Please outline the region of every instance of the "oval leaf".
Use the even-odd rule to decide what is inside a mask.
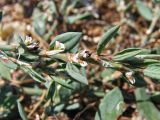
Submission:
[[[51,101],[55,93],[56,89],[56,85],[54,80],[53,80],[49,82],[48,90],[46,96],[47,99],[51,99]]]
[[[8,80],[11,80],[11,71],[10,73],[11,69],[6,66],[4,65],[6,64],[2,64],[4,63],[0,61],[0,76]]]
[[[36,16],[33,21],[33,24],[35,31],[38,35],[43,36],[45,34],[46,28],[46,18],[43,14],[39,13],[40,14]]]
[[[54,81],[63,86],[70,89],[73,89],[73,87],[64,80],[63,79],[59,77],[51,76],[52,77]]]
[[[28,67],[24,67],[24,65],[22,69],[28,73],[35,81],[40,82],[45,82],[46,81],[44,77],[42,76],[33,69]]]
[[[78,82],[82,83],[87,85],[88,83],[86,76],[82,73],[83,72],[79,70],[76,66],[71,63],[67,63],[66,68],[67,73]]]
[[[141,53],[146,54],[148,51],[146,49],[134,48],[129,48],[127,49],[123,49],[125,50],[118,52],[120,53],[115,54],[113,58],[114,61],[123,61],[131,58],[132,57],[133,57],[139,54],[143,54]]]
[[[23,120],[28,120],[27,117],[27,116],[20,102],[18,101],[20,100],[17,100],[17,104],[19,113],[22,119]]]
[[[160,116],[160,112],[158,110],[150,100],[149,102],[149,96],[147,96],[147,95],[144,88],[140,88],[136,89],[135,93],[136,99],[138,103],[137,104],[138,110],[142,116],[143,117],[147,118],[145,119],[148,120],[159,120]]]
[[[102,37],[99,43],[98,44],[97,49],[97,53],[99,56],[106,45],[116,34],[120,27],[121,26],[115,26],[111,28],[102,36]]]
[[[68,16],[67,18],[67,22],[70,24],[72,24],[77,23],[75,22],[86,18],[87,17],[92,16],[92,14],[88,12],[84,13],[76,15]]]
[[[64,44],[65,46],[65,50],[68,51],[72,49],[79,43],[81,35],[83,34],[79,32],[66,32],[68,33],[64,33],[55,37],[54,39],[50,44],[49,48],[50,50],[54,48],[55,42],[55,41],[59,41],[59,42]]]
[[[116,120],[118,116],[122,114],[123,110],[123,107],[122,107],[124,103],[123,97],[121,91],[120,92],[119,88],[116,88],[114,89],[108,93],[106,95],[101,102],[99,106],[99,109],[96,114],[95,119],[96,120]]]
[[[154,65],[155,64],[148,66],[144,71],[144,75],[148,76],[149,77],[160,81],[160,64],[156,64]]]
[[[136,3],[136,4],[138,11],[142,17],[144,17],[146,20],[151,21],[153,18],[153,14],[150,8],[145,5],[143,1],[139,0],[137,0]]]

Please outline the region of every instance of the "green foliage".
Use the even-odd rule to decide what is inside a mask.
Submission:
[[[66,68],[67,73],[75,80],[79,82],[87,85],[88,83],[88,81],[85,74],[84,73],[85,70],[82,68],[79,70],[75,65],[71,63],[67,63]]]
[[[110,14],[108,13],[104,16],[98,13],[103,12],[105,5],[96,1],[92,2],[99,5],[93,5],[87,0],[63,0],[61,1],[48,0],[44,1],[41,1],[36,4],[32,17],[32,25],[33,29],[27,33],[33,37],[33,39],[27,35],[25,39],[19,35],[13,39],[7,34],[9,41],[5,42],[7,45],[0,45],[0,102],[0,119],[11,119],[17,109],[16,106],[16,100],[21,119],[25,120],[29,119],[30,113],[24,111],[24,109],[18,99],[22,97],[26,104],[33,105],[39,100],[38,96],[42,95],[42,101],[40,101],[39,107],[35,106],[37,112],[41,119],[46,119],[54,114],[55,116],[59,112],[65,112],[68,114],[76,111],[74,118],[88,114],[87,111],[92,110],[95,112],[95,120],[115,120],[120,118],[132,105],[137,104],[138,110],[143,117],[148,120],[157,120],[160,118],[160,114],[154,103],[159,103],[160,97],[160,93],[155,94],[155,91],[150,91],[150,97],[146,92],[146,88],[151,85],[148,81],[152,80],[152,85],[160,81],[160,51],[159,46],[155,48],[152,47],[154,42],[157,42],[159,35],[157,35],[159,18],[159,7],[156,7],[158,3],[158,0],[154,0],[150,2],[151,6],[147,5],[145,1],[139,0],[135,1],[115,0],[117,4],[113,5],[111,8],[116,8],[116,13],[121,14],[113,16],[117,21],[117,16],[121,18],[118,24],[114,20],[114,25],[117,24],[116,26],[110,28],[103,34],[96,47],[87,48],[91,45],[90,36],[96,45],[97,41],[93,38],[99,38],[99,26],[103,27],[105,32],[105,26],[102,25],[110,24],[109,20],[105,21]],[[118,44],[111,44],[114,46],[108,47],[107,51],[102,54],[108,43],[115,38],[117,38]],[[138,18],[137,11],[145,19],[143,20]],[[0,11],[0,22],[2,19],[2,11]],[[116,37],[118,32],[120,32],[121,37]],[[122,42],[129,46],[119,45]],[[120,27],[123,29],[128,31],[119,31]],[[68,32],[66,31],[83,31],[81,32]],[[4,12],[4,17],[9,15]],[[0,29],[0,37],[3,32]],[[39,111],[44,113],[40,116]],[[87,39],[87,43],[82,43]],[[150,49],[145,49],[149,46],[150,44]],[[142,41],[142,44],[136,45]],[[92,29],[91,25],[93,25],[93,34]],[[131,35],[127,34],[132,31]],[[11,44],[16,41],[15,45]],[[151,7],[155,5],[155,9]],[[102,11],[98,11],[98,9],[102,9]],[[81,26],[82,23],[87,24]],[[123,34],[125,39],[123,42]],[[143,46],[145,48],[137,48]],[[153,90],[157,90],[156,86]],[[40,106],[41,110],[37,110]],[[44,42],[46,45],[42,46]],[[82,48],[78,49],[80,45]],[[97,47],[96,51],[93,50]],[[142,27],[148,27],[145,29]],[[84,41],[80,41],[82,38]]]
[[[143,54],[147,52],[147,50],[138,48],[129,48],[127,49],[123,49],[125,50],[121,51],[114,55],[113,60],[118,61],[123,61],[128,60],[133,57],[139,54]]]
[[[160,78],[160,64],[154,64],[149,66],[145,69],[144,70],[144,75],[145,75],[154,79],[158,80],[159,82]]]
[[[122,94],[119,88],[116,88],[114,89],[107,94],[105,96],[101,102],[99,106],[99,108],[97,112],[96,113],[95,120],[114,120],[122,114],[123,110],[124,101],[123,98]]]
[[[145,88],[138,88],[137,90],[136,88],[135,94],[137,102],[138,109],[141,115],[148,120],[158,120],[160,117],[160,112],[158,110],[150,100],[149,102],[149,95],[148,97],[145,91]]]
[[[65,81],[67,80],[63,80],[62,78],[59,78],[55,76],[51,76],[52,79],[59,84],[69,89],[73,89],[73,87],[69,84]]]
[[[19,113],[22,119],[23,120],[28,120],[27,117],[26,113],[25,112],[23,107],[19,101],[17,99],[17,104]]]
[[[23,67],[22,69],[24,69],[35,81],[40,82],[45,82],[46,81],[44,77],[41,76],[41,75],[31,68],[27,67]]]
[[[99,56],[106,45],[116,34],[120,27],[121,26],[115,26],[111,28],[105,33],[104,34],[99,42],[97,46],[97,53]]]
[[[48,83],[46,85],[48,89],[46,96],[47,99],[49,99],[53,100],[54,95],[56,91],[56,85],[54,80],[50,81],[48,81]]]
[[[67,21],[69,24],[73,24],[79,20],[83,19],[87,17],[92,16],[92,14],[88,12],[84,13],[76,15],[69,16],[67,17]]]
[[[55,37],[53,41],[52,39],[52,43],[51,41],[49,48],[52,50],[54,48],[56,40],[57,41],[58,41],[64,44],[65,46],[65,50],[67,51],[72,50],[76,45],[77,47],[77,43],[78,45],[82,34],[79,32],[66,32],[68,33],[64,33]]]
[[[145,18],[146,20],[151,21],[153,18],[153,14],[151,9],[147,6],[146,6],[144,2],[140,0],[137,0],[136,2],[137,8],[141,16]]]
[[[41,14],[40,15],[35,17],[33,23],[34,28],[37,33],[41,36],[43,36],[44,35],[46,30],[45,31],[46,21],[46,17]]]
[[[11,80],[11,74],[10,73],[11,69],[7,67],[0,61],[0,76],[1,76],[6,79],[9,80]]]

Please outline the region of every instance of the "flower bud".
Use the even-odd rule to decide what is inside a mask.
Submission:
[[[24,42],[24,44],[28,46],[29,45],[33,42],[32,37],[26,36]]]
[[[133,72],[131,70],[130,72],[126,72],[125,75],[131,84],[134,84],[135,82],[135,78],[133,76]]]

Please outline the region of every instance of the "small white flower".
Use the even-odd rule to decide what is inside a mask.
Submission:
[[[65,50],[65,45],[64,44],[59,42],[60,41],[55,41],[54,51],[55,50]]]
[[[75,62],[78,63],[79,58],[79,54],[78,53],[74,55],[72,59],[74,63]]]
[[[83,67],[86,67],[88,65],[87,62],[83,61],[79,59],[79,53],[75,54],[72,58],[72,61],[79,64]]]
[[[128,76],[132,76],[133,74],[133,72],[129,71],[131,72],[126,72],[125,75]]]
[[[84,51],[80,52],[80,55],[84,57],[82,58],[86,58],[90,56],[90,53],[86,50],[82,50]]]
[[[31,49],[37,47],[38,45],[38,43],[33,43],[28,45],[27,44],[27,48]]]
[[[136,81],[134,77],[133,76],[133,72],[131,70],[130,72],[126,72],[125,75],[131,84],[134,84]]]
[[[25,45],[29,45],[33,42],[32,37],[26,36],[24,41]]]

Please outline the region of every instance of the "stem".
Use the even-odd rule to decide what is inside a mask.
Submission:
[[[132,70],[128,68],[119,63],[111,61],[104,61],[101,57],[94,54],[90,55],[89,57],[85,58],[83,56],[79,56],[79,60],[84,61],[88,63],[94,64],[98,65],[97,64],[106,68],[111,68],[121,71],[121,70],[126,71],[130,71]],[[76,54],[67,53],[69,54],[62,53],[61,53],[54,55],[48,57],[52,58],[62,60],[66,62],[70,62],[74,56]]]
[[[0,45],[0,50],[5,51],[15,51],[17,47],[16,45]]]

